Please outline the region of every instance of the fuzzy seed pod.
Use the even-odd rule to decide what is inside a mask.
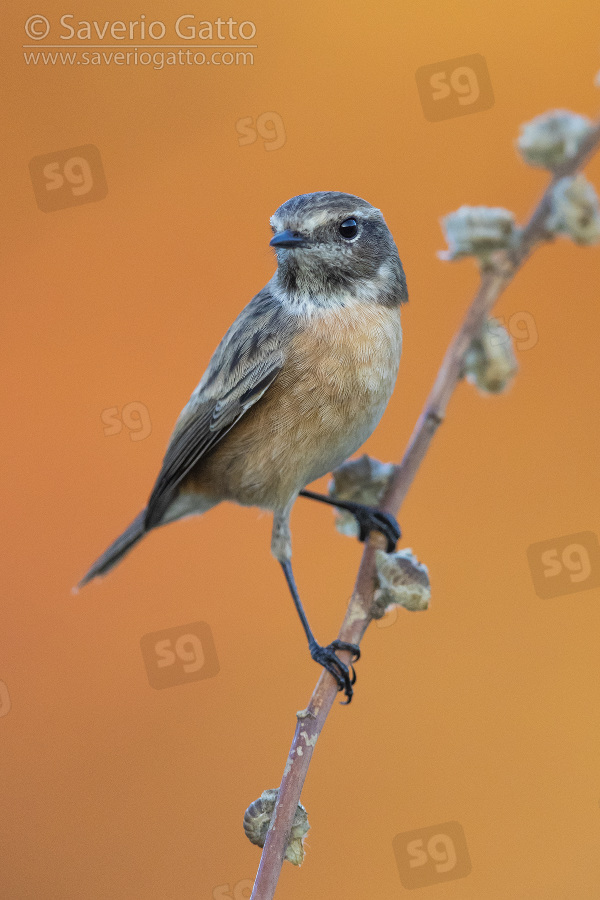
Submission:
[[[428,568],[417,560],[409,547],[393,553],[387,553],[379,548],[376,552],[376,569],[379,587],[375,592],[371,613],[374,619],[381,618],[389,606],[400,605],[411,611],[423,610],[428,608],[431,594]]]
[[[515,247],[520,233],[515,224],[514,213],[502,208],[472,207],[464,205],[456,211],[449,214],[442,219],[442,225],[448,245],[448,250],[439,252],[439,258],[451,261],[467,256],[476,256],[480,263],[485,265],[494,251]]]
[[[260,798],[251,803],[244,814],[243,825],[246,835],[251,842],[262,848],[265,842],[266,836],[278,796],[278,789],[270,789],[263,792]],[[304,856],[304,839],[309,829],[307,814],[305,809],[299,802],[294,818],[284,857],[293,864],[298,866],[302,863]]]
[[[524,160],[531,165],[543,167],[551,170],[573,158],[592,127],[592,123],[587,117],[564,110],[554,110],[538,116],[521,126],[521,133],[517,141],[517,147]]]
[[[548,230],[570,237],[576,244],[585,245],[597,243],[600,239],[600,219],[598,198],[593,185],[581,174],[577,175],[564,177],[557,182],[552,193],[552,211],[546,223]]]
[[[392,464],[383,463],[365,454],[357,459],[346,461],[332,473],[333,479],[329,484],[328,489],[330,497],[350,501],[370,506],[378,506],[393,473],[394,468]],[[349,512],[342,510],[336,510],[336,528],[340,533],[354,537],[358,536],[359,528],[355,518]]]
[[[465,356],[463,373],[467,380],[475,385],[482,393],[498,393],[506,389],[516,374],[518,367],[513,347],[512,339],[505,327],[494,319],[489,319],[480,337],[473,340]]]

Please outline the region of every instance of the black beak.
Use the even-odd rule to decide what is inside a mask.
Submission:
[[[270,242],[270,246],[277,248],[285,248],[290,249],[298,247],[306,246],[308,242],[306,240],[299,232],[285,230],[285,231],[275,234]]]

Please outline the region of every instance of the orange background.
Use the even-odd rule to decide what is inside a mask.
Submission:
[[[146,502],[173,424],[231,319],[273,273],[268,218],[281,202],[298,193],[326,189],[354,192],[383,209],[405,265],[411,301],[403,312],[405,346],[397,390],[367,450],[381,460],[399,459],[446,347],[478,282],[472,263],[442,263],[439,218],[464,203],[506,206],[524,219],[547,181],[544,172],[526,167],[513,152],[519,124],[554,106],[595,116],[600,100],[592,79],[600,64],[600,7],[590,0],[570,6],[539,2],[275,3],[78,3],[75,19],[174,19],[181,13],[255,21],[255,66],[147,68],[25,66],[23,21],[37,12],[55,21],[69,8],[47,0],[9,10],[2,27],[5,87],[3,189],[3,591],[0,670],[13,706],[2,720],[2,898],[181,900],[241,895],[260,858],[240,829],[244,808],[266,788],[278,786],[298,711],[306,705],[317,676],[278,566],[269,555],[271,516],[229,505],[151,534],[111,576],[74,597],[69,588]],[[498,304],[497,314],[529,313],[540,337],[533,348],[519,353],[520,373],[507,395],[484,399],[469,385],[461,385],[401,513],[404,540],[429,567],[433,593],[429,612],[406,613],[365,635],[354,703],[335,707],[318,744],[303,795],[311,824],[304,867],[284,866],[277,898],[395,897],[403,893],[391,845],[396,834],[456,819],[464,829],[472,864],[470,876],[422,889],[430,898],[596,898],[600,895],[599,588],[543,601],[535,593],[525,553],[532,543],[598,527],[598,248],[581,249],[563,240],[539,249]],[[300,500],[292,517],[296,577],[318,640],[330,641],[337,632],[360,558],[359,544],[334,532],[330,511]],[[105,200],[50,213],[37,209],[28,170],[30,158],[90,143],[100,149],[109,188]],[[415,82],[418,67],[473,53],[486,58],[496,99],[492,109],[432,124],[423,115]],[[139,647],[142,635],[198,621],[210,624],[220,665],[219,675],[159,691],[150,687]],[[136,401],[145,404],[153,427],[144,440],[104,433],[102,411]],[[285,125],[285,144],[269,152],[261,139],[240,147],[236,121],[276,111]],[[600,182],[600,159],[593,160],[587,174]]]

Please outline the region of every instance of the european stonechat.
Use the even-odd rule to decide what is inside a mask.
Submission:
[[[355,671],[335,654],[347,649],[355,662],[361,654],[357,645],[336,641],[321,647],[314,638],[300,601],[291,566],[290,511],[299,494],[347,509],[357,517],[363,541],[371,530],[383,531],[392,550],[400,533],[394,518],[372,508],[330,499],[304,490],[308,484],[334,469],[357,450],[377,426],[392,393],[398,371],[402,341],[399,306],[408,299],[405,276],[396,245],[380,211],[356,196],[338,192],[315,192],[294,197],[282,205],[270,219],[278,268],[270,281],[240,313],[216,349],[201,380],[179,416],[147,506],[86,573],[78,587],[113,568],[149,530],[186,516],[203,513],[224,500],[274,511],[271,551],[281,565],[309,643],[310,655],[332,674],[350,702]]]

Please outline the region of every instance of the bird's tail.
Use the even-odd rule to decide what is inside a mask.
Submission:
[[[105,574],[120,562],[123,558],[144,535],[146,531],[145,525],[146,509],[143,509],[128,527],[108,548],[94,563],[78,584],[74,590],[78,590],[94,578]]]

